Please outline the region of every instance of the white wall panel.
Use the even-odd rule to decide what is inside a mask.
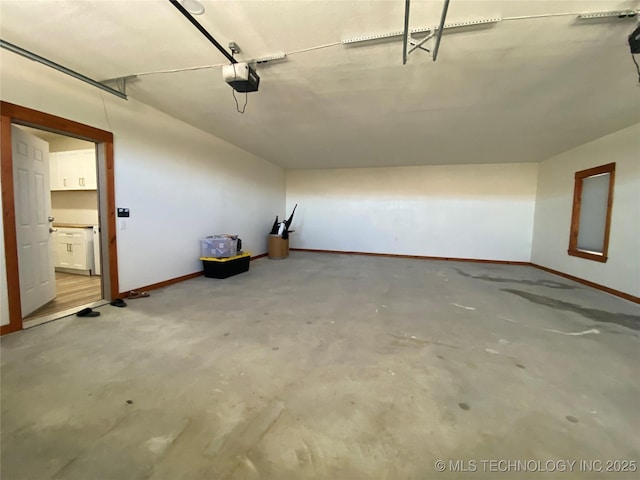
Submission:
[[[294,221],[291,246],[301,248],[495,260],[529,261],[530,255],[536,187],[537,164],[479,165],[407,167],[361,169],[293,170],[287,172],[287,211],[299,204]]]
[[[266,237],[275,214],[285,208],[285,179],[283,169],[187,124],[177,120],[131,98],[125,101],[43,66],[2,50],[0,54],[1,96],[2,100],[49,113],[109,131],[114,132],[115,178],[115,194],[117,206],[130,208],[131,217],[126,220],[126,229],[117,231],[120,288],[124,291],[202,270],[199,258],[199,239],[207,235],[217,233],[233,233],[242,236],[244,249],[259,254],[267,252]],[[230,105],[228,115],[237,114]]]
[[[541,162],[539,169],[537,201],[535,216],[532,256],[532,262],[553,269],[636,296],[640,296],[640,123],[581,146]],[[616,163],[615,181],[608,254],[608,262],[602,263],[568,255],[569,238],[574,186],[574,176],[575,172],[614,162]]]

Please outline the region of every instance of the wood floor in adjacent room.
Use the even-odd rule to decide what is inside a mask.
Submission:
[[[31,320],[82,305],[97,301],[102,298],[101,283],[101,277],[96,275],[92,276],[56,272],[56,298],[31,314],[24,318],[25,321]]]

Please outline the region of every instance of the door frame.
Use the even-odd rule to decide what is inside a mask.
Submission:
[[[22,330],[23,326],[20,296],[20,289],[15,213],[11,128],[12,123],[33,127],[97,143],[97,168],[100,176],[98,187],[99,199],[106,199],[100,206],[100,220],[101,230],[106,227],[106,235],[101,231],[102,244],[101,255],[105,259],[105,249],[107,261],[103,263],[102,275],[104,284],[109,285],[103,293],[111,300],[119,297],[116,232],[113,133],[60,117],[3,101],[0,101],[0,181],[2,189],[2,207],[9,315],[10,324],[0,326],[0,335]],[[99,191],[104,187],[104,192]]]

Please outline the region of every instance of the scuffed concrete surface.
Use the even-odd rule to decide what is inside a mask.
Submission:
[[[640,395],[640,308],[632,303],[528,267],[292,252],[287,261],[256,260],[246,274],[223,280],[199,278],[153,292],[151,297],[128,301],[128,308],[100,307],[100,318],[71,317],[4,337],[1,342],[2,380],[2,479],[84,479],[316,479],[540,478],[531,473],[476,473],[435,472],[434,461],[439,460],[640,460],[640,416],[637,408]],[[543,479],[585,478],[576,466],[573,472],[547,472]],[[637,478],[637,473],[615,474],[615,478]]]

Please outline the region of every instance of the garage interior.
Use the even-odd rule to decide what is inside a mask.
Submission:
[[[3,479],[346,479],[497,478],[577,478],[614,472],[622,478],[636,478],[640,456],[638,401],[640,388],[640,76],[634,44],[640,6],[637,1],[242,1],[0,1],[2,133],[1,394],[1,475]],[[98,317],[67,316],[30,328],[21,312],[24,274],[18,257],[21,192],[11,124],[49,130],[96,142],[104,301],[93,307]],[[236,233],[252,256],[249,271],[223,280],[203,277],[198,242],[214,233]],[[268,235],[276,215],[285,219],[297,204],[287,259],[268,259]],[[246,63],[260,76],[258,91],[238,92],[222,77],[231,62]],[[151,292],[149,297],[127,300],[132,290]],[[115,298],[125,298],[126,309],[108,305]],[[220,43],[217,49],[195,23]]]

